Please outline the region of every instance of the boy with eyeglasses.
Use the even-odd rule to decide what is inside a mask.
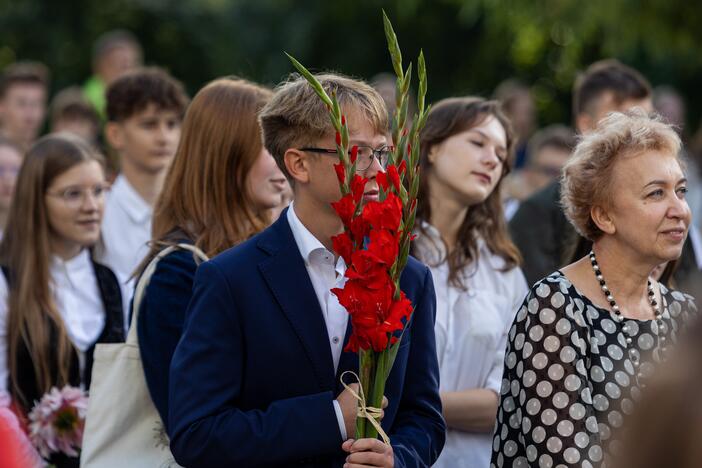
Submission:
[[[432,279],[427,267],[411,258],[401,278],[401,288],[413,302],[415,312],[406,331],[386,387],[387,401],[381,425],[390,437],[390,447],[375,439],[352,440],[358,404],[348,390],[341,391],[340,376],[346,370],[358,371],[358,355],[343,351],[351,331],[347,313],[329,289],[343,286],[346,264],[333,253],[331,237],[343,231],[342,223],[330,205],[341,197],[335,171],[335,139],[325,106],[304,79],[298,78],[282,84],[260,115],[265,145],[293,185],[294,201],[271,227],[244,243],[199,266],[183,336],[171,364],[169,432],[175,461],[185,466],[341,467],[346,462],[348,466],[397,467],[429,466],[437,459],[444,442],[445,425],[441,413],[434,333],[435,301]],[[366,202],[379,198],[376,174],[384,169],[391,148],[385,135],[388,117],[381,97],[365,83],[337,75],[317,75],[327,93],[335,92],[349,124],[351,145],[359,146],[359,173],[368,179],[363,198]]]

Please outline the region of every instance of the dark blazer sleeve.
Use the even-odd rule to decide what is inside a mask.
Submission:
[[[396,467],[420,467],[431,466],[437,459],[444,445],[446,427],[443,417],[439,389],[439,370],[436,349],[434,328],[436,313],[436,301],[432,277],[428,268],[424,267],[425,271],[421,294],[416,298],[411,327],[411,340],[405,380],[398,412],[391,430],[391,444],[394,450]]]
[[[547,276],[561,265],[560,243],[554,218],[559,214],[560,208],[558,204],[558,186],[552,184],[523,201],[509,224],[510,235],[520,251],[524,260],[522,268],[527,279],[528,284],[531,285],[542,278]]]
[[[138,341],[147,385],[152,399],[163,422],[167,427],[168,413],[168,388],[170,363],[182,332],[186,309],[191,297],[194,277],[197,266],[190,251],[176,251],[160,260],[146,290],[140,309],[137,324]]]
[[[183,336],[176,349],[171,365],[170,381],[169,432],[172,453],[179,464],[189,467],[249,466],[270,463],[282,463],[304,458],[338,454],[342,440],[333,405],[332,391],[289,398],[272,402],[266,409],[245,409],[238,406],[247,353],[260,353],[256,361],[265,362],[266,347],[256,345],[242,327],[242,318],[239,314],[235,298],[219,265],[211,261],[201,265],[197,272]],[[275,372],[275,363],[271,362],[269,366],[247,372]],[[246,290],[246,285],[238,285],[236,289]]]

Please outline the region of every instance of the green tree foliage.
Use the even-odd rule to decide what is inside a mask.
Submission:
[[[507,77],[518,77],[533,86],[543,123],[570,120],[570,90],[577,72],[596,59],[613,56],[641,70],[655,84],[669,83],[681,90],[688,102],[695,123],[702,113],[702,90],[698,85],[702,68],[702,10],[698,1],[668,0],[538,0],[351,0],[337,1],[307,0],[0,0],[0,67],[20,58],[44,61],[53,71],[53,90],[82,81],[90,74],[92,41],[101,33],[114,28],[132,29],[144,46],[146,63],[162,65],[185,82],[191,93],[214,77],[234,74],[273,85],[293,70],[282,51],[288,51],[317,70],[331,69],[367,79],[382,71],[391,71],[385,52],[380,8],[385,8],[392,19],[408,56],[416,56],[420,47],[424,49],[429,73],[429,100],[434,100],[450,95],[471,93],[490,95],[497,84]]]

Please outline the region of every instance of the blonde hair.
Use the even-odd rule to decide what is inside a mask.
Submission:
[[[678,156],[681,146],[680,138],[671,126],[663,122],[658,115],[650,116],[640,109],[635,109],[625,113],[617,112],[612,113],[600,121],[595,131],[582,137],[569,161],[565,165],[561,182],[561,201],[567,218],[581,235],[591,241],[596,240],[604,234],[590,217],[591,208],[598,204],[607,203],[611,186],[612,170],[615,162],[623,157],[636,155],[648,151],[655,151],[671,155],[680,161]]]
[[[273,97],[262,110],[259,117],[263,133],[264,145],[288,179],[290,178],[282,158],[288,149],[311,144],[316,140],[330,134],[333,130],[326,106],[303,77],[293,74],[289,79],[278,86]],[[385,134],[388,127],[388,114],[382,97],[368,83],[337,74],[328,73],[315,75],[328,95],[335,94],[344,113],[356,111],[366,118],[377,133]]]

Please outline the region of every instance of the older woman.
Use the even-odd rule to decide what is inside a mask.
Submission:
[[[692,298],[666,288],[650,276],[656,266],[680,256],[690,221],[690,211],[685,200],[686,181],[678,156],[681,141],[670,127],[637,111],[628,114],[614,113],[602,121],[596,131],[582,138],[565,170],[562,182],[562,201],[569,220],[583,236],[593,241],[592,253],[535,284],[520,309],[510,331],[496,429],[493,440],[492,466],[505,467],[600,466],[606,454],[613,450],[612,432],[622,425],[624,417],[630,413],[656,363],[666,358],[668,349],[696,310]]]

